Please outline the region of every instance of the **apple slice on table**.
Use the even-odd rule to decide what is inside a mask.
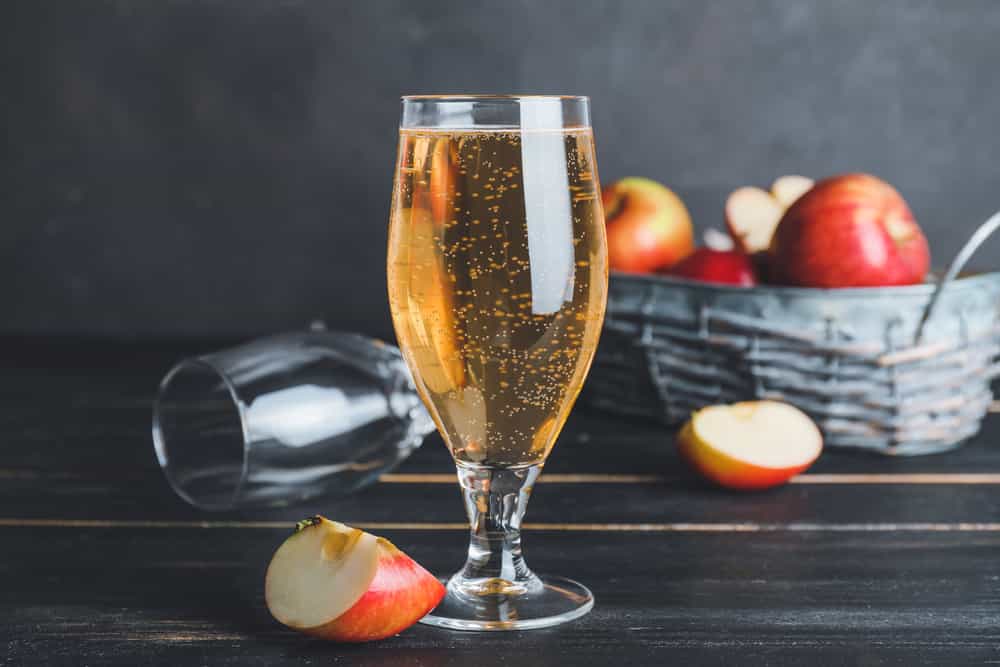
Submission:
[[[727,199],[725,206],[725,216],[727,227],[738,248],[749,255],[767,250],[770,244],[772,236],[784,212],[784,208],[772,194],[760,188],[754,187],[741,187],[731,193]]]
[[[796,175],[787,175],[779,177],[775,180],[771,187],[771,193],[783,209],[787,209],[798,199],[812,188],[814,184],[814,180],[804,176]]]
[[[286,626],[317,637],[346,642],[361,642],[389,637],[411,626],[435,607],[445,595],[445,587],[426,570],[385,539],[316,515],[297,524],[295,533],[284,541],[273,556],[266,575],[265,596],[268,608],[274,618]]]
[[[822,437],[817,426],[806,414],[791,405],[774,401],[757,401],[707,407],[695,412],[678,434],[679,453],[702,475],[722,486],[734,489],[763,489],[781,484],[809,467],[818,457],[822,449]]]

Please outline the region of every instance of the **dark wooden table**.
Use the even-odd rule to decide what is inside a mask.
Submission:
[[[446,452],[436,436],[386,480],[346,499],[318,501],[290,509],[208,515],[191,509],[173,496],[155,465],[149,436],[151,395],[160,375],[181,353],[207,349],[203,344],[5,340],[0,349],[0,665],[268,665],[285,664],[418,665],[651,664],[746,665],[761,664],[956,665],[1000,662],[1000,418],[991,417],[980,436],[956,453],[913,459],[890,459],[831,451],[792,485],[751,495],[716,491],[690,476],[675,456],[669,431],[654,424],[623,421],[578,408],[559,443],[529,507],[525,551],[533,568],[573,577],[590,585],[598,601],[591,615],[559,628],[521,633],[458,633],[418,626],[384,642],[357,646],[334,645],[298,636],[271,621],[262,599],[263,569],[295,519],[317,512],[384,534],[434,572],[446,573],[460,566],[465,545],[464,516]]]

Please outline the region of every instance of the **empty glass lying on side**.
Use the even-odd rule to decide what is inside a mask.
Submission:
[[[314,331],[273,336],[231,349],[183,360],[171,369],[160,384],[153,417],[153,440],[158,461],[173,489],[190,504],[209,511],[240,507],[285,505],[320,495],[347,493],[368,484],[406,458],[435,427],[415,391],[409,372],[396,347],[358,335],[336,332]]]

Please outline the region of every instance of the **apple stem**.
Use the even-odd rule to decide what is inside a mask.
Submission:
[[[313,516],[296,522],[294,529],[294,535],[309,527],[322,523],[323,517],[319,515],[315,515]]]
[[[470,523],[470,542],[467,561],[463,569],[449,580],[449,589],[456,594],[480,599],[485,595],[511,596],[541,590],[543,584],[529,569],[522,556],[520,526],[533,486],[542,469],[542,464],[502,469],[480,467],[457,463],[458,475]]]

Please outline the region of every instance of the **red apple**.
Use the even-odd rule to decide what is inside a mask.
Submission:
[[[724,284],[750,287],[757,284],[751,259],[742,252],[733,250],[722,251],[702,246],[687,257],[663,272],[669,275],[707,283]]]
[[[410,627],[437,605],[446,593],[443,584],[387,540],[316,515],[299,523],[295,532],[276,551],[267,570],[265,586],[265,598],[269,610],[276,620],[289,627],[317,637],[345,642],[360,642],[385,638]]]
[[[668,188],[653,180],[637,177],[629,177],[613,183],[603,190],[602,197],[606,220],[609,264],[611,269],[631,273],[651,272],[670,266],[690,253],[694,246],[694,232],[689,212],[679,197]]]
[[[747,254],[753,254],[767,249],[775,229],[784,211],[783,207],[771,193],[756,187],[741,187],[731,193],[727,199],[725,206],[725,219],[727,227],[738,248]]]
[[[773,401],[757,401],[707,407],[695,412],[679,433],[677,441],[681,455],[704,477],[726,488],[748,490],[769,488],[783,483],[809,467],[818,457],[822,449],[822,437],[818,428],[807,415],[791,405]]]
[[[769,249],[772,277],[774,281],[786,285],[829,288],[904,285],[923,282],[929,267],[930,259],[928,243],[905,201],[891,185],[873,176],[865,174],[848,174],[820,181],[792,205],[781,219]]]

